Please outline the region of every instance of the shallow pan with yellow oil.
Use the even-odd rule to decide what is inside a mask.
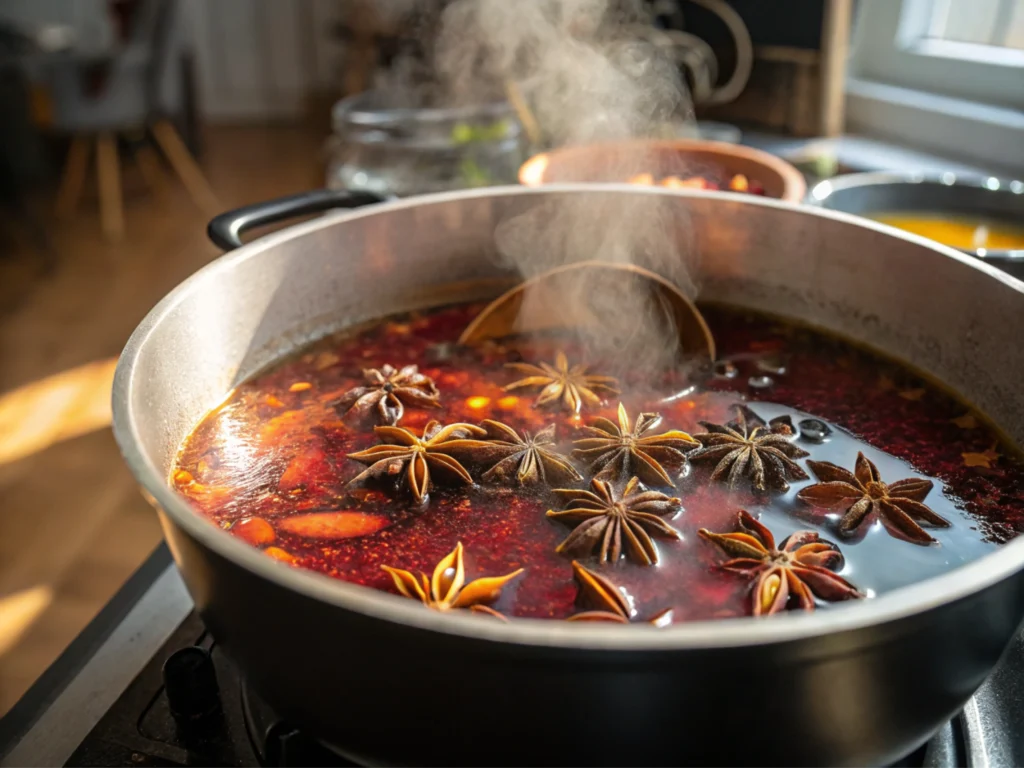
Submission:
[[[965,177],[950,173],[935,175],[879,173],[862,173],[842,176],[821,182],[812,189],[807,198],[809,204],[871,218],[935,240],[981,259],[1019,278],[1024,278],[1024,181],[999,179],[992,177]]]

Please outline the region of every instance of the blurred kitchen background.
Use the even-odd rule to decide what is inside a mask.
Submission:
[[[531,102],[531,82],[511,77],[454,104],[419,86],[436,34],[441,1],[384,0],[0,0],[0,595],[0,714],[7,710],[73,639],[158,543],[157,521],[123,466],[109,430],[110,381],[117,355],[134,326],[167,290],[218,255],[204,236],[205,223],[219,211],[328,184],[396,195],[516,182],[519,165],[535,151],[553,149],[567,134]],[[999,187],[1024,176],[1024,0],[656,0],[628,33],[667,52],[688,83],[690,107],[651,129],[659,138],[700,138],[760,147],[789,160],[812,182],[849,171],[882,170],[976,177]]]

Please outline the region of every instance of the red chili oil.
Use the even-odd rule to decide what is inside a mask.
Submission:
[[[768,526],[779,543],[794,530],[811,529],[839,546],[846,559],[841,574],[869,596],[931,577],[986,554],[1024,529],[1024,462],[967,407],[896,363],[814,331],[720,306],[703,308],[721,354],[714,369],[682,386],[671,374],[651,385],[647,372],[629,371],[621,382],[623,394],[576,418],[559,410],[534,408],[532,394],[502,390],[520,376],[504,367],[508,361],[553,361],[558,339],[467,349],[453,343],[482,305],[460,305],[432,312],[393,317],[363,331],[322,340],[243,384],[186,439],[171,479],[205,516],[276,558],[346,581],[395,592],[384,565],[427,574],[461,541],[464,547],[467,580],[526,570],[506,587],[493,607],[508,616],[562,619],[579,610],[570,557],[554,551],[571,529],[544,516],[560,504],[550,490],[500,486],[445,487],[436,476],[426,504],[416,503],[403,480],[352,488],[350,481],[366,468],[346,455],[378,443],[370,423],[337,413],[332,403],[363,382],[362,369],[416,364],[439,388],[441,408],[407,408],[399,425],[420,434],[428,421],[478,423],[487,417],[533,433],[555,422],[560,453],[570,454],[577,426],[601,415],[613,420],[620,399],[633,419],[643,410],[663,415],[656,434],[672,428],[701,433],[700,421],[725,423],[741,400],[765,420],[789,413],[795,424],[809,418],[825,421],[830,433],[817,443],[801,434],[797,443],[815,460],[830,461],[852,471],[858,450],[875,462],[885,483],[920,476],[936,481],[924,503],[951,523],[950,529],[928,528],[938,543],[923,546],[897,537],[872,517],[851,538],[838,535],[835,515],[800,504],[794,494],[816,480],[794,481],[787,493],[730,492],[708,479],[713,466],[692,464],[675,471],[676,489],[660,489],[680,498],[684,509],[668,521],[683,534],[680,541],[657,540],[660,563],[646,568],[626,559],[599,567],[596,558],[579,558],[629,593],[638,620],[672,608],[674,622],[750,614],[750,580],[717,568],[725,557],[696,531],[733,532],[738,509],[746,509]],[[594,374],[614,373],[597,361],[588,361]],[[298,516],[335,512],[358,513],[311,518]]]

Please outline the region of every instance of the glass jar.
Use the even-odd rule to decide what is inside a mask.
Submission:
[[[505,102],[454,108],[415,108],[403,106],[381,91],[370,91],[338,101],[332,112],[334,132],[327,181],[328,187],[372,192],[381,195],[403,196],[473,187],[515,183],[518,169],[526,154],[521,127],[511,106]]]

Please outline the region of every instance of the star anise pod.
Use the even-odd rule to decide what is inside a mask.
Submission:
[[[463,559],[463,547],[460,541],[454,549],[436,566],[430,579],[424,573],[420,573],[420,581],[412,572],[388,566],[381,567],[391,575],[397,589],[403,596],[419,600],[428,607],[440,611],[463,609],[486,614],[506,621],[502,614],[490,608],[488,604],[497,600],[504,585],[523,572],[522,568],[504,576],[482,578],[466,583]]]
[[[921,527],[919,520],[938,527],[949,527],[951,523],[922,503],[933,487],[932,481],[914,478],[902,480],[889,484],[882,482],[877,466],[859,452],[853,473],[829,462],[807,461],[820,483],[803,488],[797,495],[800,500],[815,507],[845,512],[837,527],[841,535],[851,535],[871,513],[875,513],[888,526],[894,528],[915,543],[928,544],[936,540]]]
[[[590,426],[581,426],[579,430],[590,437],[575,441],[572,456],[588,462],[590,470],[603,480],[617,480],[636,475],[644,483],[650,485],[675,485],[662,464],[680,466],[687,460],[684,451],[697,447],[701,444],[685,432],[674,430],[654,435],[644,435],[660,423],[661,415],[653,413],[640,413],[631,429],[624,405],[620,403],[618,409],[618,425],[603,417],[596,418]]]
[[[550,425],[534,435],[524,431],[522,435],[503,423],[491,420],[483,420],[480,425],[486,430],[488,440],[484,441],[465,441],[467,459],[482,464],[494,464],[480,477],[484,482],[504,482],[514,480],[521,485],[565,483],[581,480],[581,475],[566,457],[551,449],[555,444],[555,425]]]
[[[558,351],[554,365],[542,362],[538,365],[522,363],[508,363],[508,367],[526,375],[526,377],[506,386],[504,390],[509,391],[524,388],[541,388],[535,402],[535,406],[542,407],[552,403],[560,402],[563,409],[578,415],[584,404],[591,406],[599,405],[602,399],[599,393],[610,394],[620,394],[615,377],[587,374],[588,367],[581,364],[569,366],[566,354]]]
[[[725,479],[734,490],[741,479],[747,478],[755,490],[763,492],[769,489],[785,492],[789,487],[787,479],[808,479],[808,474],[793,460],[810,455],[790,441],[794,431],[788,417],[780,417],[767,424],[747,407],[737,406],[737,419],[724,425],[700,422],[707,432],[692,435],[703,446],[687,455],[690,462],[711,461],[718,462],[710,478],[714,481]]]
[[[423,407],[439,407],[439,393],[432,379],[418,372],[417,365],[408,365],[398,370],[386,364],[379,369],[364,369],[363,374],[366,384],[352,389],[332,404],[342,416],[354,411],[361,417],[373,411],[379,424],[396,425],[403,415],[405,405]]]
[[[629,600],[622,592],[605,577],[585,567],[577,561],[572,561],[574,575],[579,585],[577,601],[590,609],[568,617],[568,621],[590,621],[626,624],[631,622],[632,612]],[[668,609],[660,612],[646,622],[658,627],[664,627],[672,623],[672,610]]]
[[[772,532],[745,511],[740,511],[738,517],[739,532],[723,534],[714,533],[702,528],[699,535],[717,546],[732,558],[721,565],[722,569],[756,579],[753,588],[753,614],[757,616],[776,613],[785,609],[792,603],[797,607],[810,612],[815,608],[814,597],[831,602],[865,597],[855,587],[835,572],[843,568],[844,558],[835,544],[820,539],[816,532],[804,530],[793,533],[777,548]]]
[[[632,477],[621,494],[616,494],[611,484],[596,478],[591,483],[591,490],[557,489],[553,492],[569,502],[563,511],[548,510],[546,516],[575,526],[574,531],[557,547],[556,552],[581,555],[597,553],[601,562],[616,562],[623,552],[625,541],[625,555],[644,566],[658,563],[658,552],[652,536],[679,540],[681,534],[663,519],[680,509],[680,500],[655,491],[643,490],[637,477]]]
[[[373,429],[384,442],[359,452],[348,454],[349,458],[371,466],[353,479],[350,484],[357,484],[369,479],[393,477],[405,470],[407,483],[416,500],[422,503],[428,495],[431,483],[431,471],[442,474],[452,481],[466,485],[472,484],[472,477],[459,461],[448,454],[466,449],[468,438],[485,436],[486,432],[482,428],[466,423],[456,423],[442,427],[437,421],[431,421],[425,426],[422,437],[417,437],[411,430],[395,426],[378,426]]]

